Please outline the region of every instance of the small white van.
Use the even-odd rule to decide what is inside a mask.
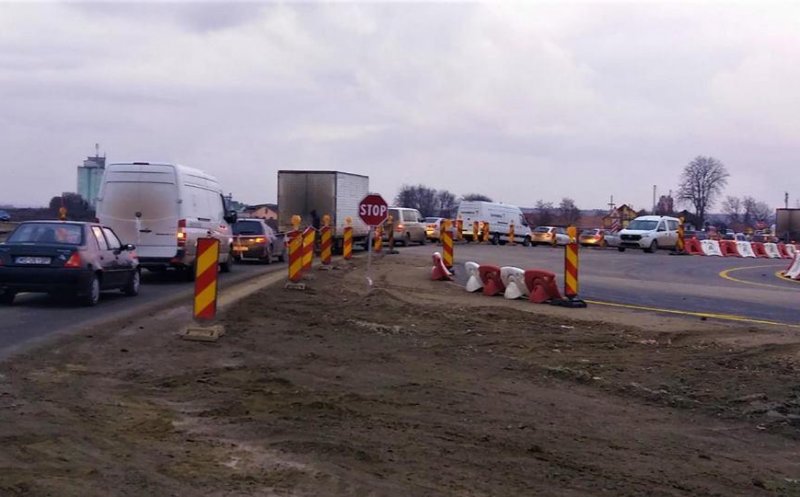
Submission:
[[[473,236],[473,224],[476,220],[480,223],[489,222],[490,241],[494,244],[503,244],[509,241],[509,228],[512,222],[514,226],[514,241],[528,247],[531,242],[531,231],[520,208],[509,204],[480,201],[461,201],[458,208],[458,217],[463,221],[462,234],[466,240],[471,241]]]
[[[662,216],[654,216],[641,216],[636,218],[624,229],[619,232],[619,242],[618,249],[621,253],[627,248],[641,248],[646,252],[651,253],[660,248],[674,248],[677,243],[678,236],[677,232],[680,220],[674,217]]]
[[[153,271],[175,268],[184,270],[188,280],[194,276],[197,238],[213,236],[220,241],[219,267],[224,273],[231,270],[233,236],[229,224],[236,221],[236,212],[227,212],[222,190],[215,178],[199,170],[179,165],[143,162],[109,164],[106,168],[97,199],[97,217],[101,223],[112,228],[123,242],[135,245],[141,266]]]

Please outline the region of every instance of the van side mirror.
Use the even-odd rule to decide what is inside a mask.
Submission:
[[[232,224],[236,222],[238,217],[238,213],[234,210],[230,210],[224,218],[224,219],[227,223]]]
[[[136,249],[135,245],[131,244],[126,244],[121,248],[126,251],[133,251]]]
[[[662,226],[657,229],[658,232],[663,232],[667,230]]]

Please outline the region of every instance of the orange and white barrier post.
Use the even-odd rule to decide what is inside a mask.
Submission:
[[[486,220],[483,224],[483,238],[482,236],[484,242],[489,242],[489,238],[490,234],[489,232],[490,228],[490,223]]]
[[[453,266],[453,237],[451,227],[451,221],[447,219],[442,221],[444,228],[442,232],[443,260],[444,265],[448,270],[452,270]]]
[[[195,268],[194,311],[194,318],[199,321],[206,321],[214,319],[216,315],[218,287],[217,283],[219,255],[219,240],[214,238],[199,238],[197,246],[197,254]]]
[[[311,270],[313,259],[313,251],[316,234],[316,230],[309,225],[302,234],[302,271],[306,273]]]
[[[456,221],[456,240],[459,241],[463,240],[463,221],[460,215],[459,216]]]
[[[382,252],[383,240],[382,241],[383,231],[383,227],[380,225],[375,228],[375,232],[374,249],[373,247],[374,252],[378,253]]]
[[[323,226],[320,231],[321,244],[320,253],[320,258],[323,266],[331,266],[332,246],[332,237],[330,225],[330,215],[323,215]]]
[[[344,260],[350,260],[352,257],[353,241],[353,237],[352,218],[348,216],[345,221],[346,221],[346,225],[344,229],[343,236],[343,256]]]
[[[569,237],[569,242],[565,248],[564,294],[566,298],[563,300],[554,300],[551,304],[574,308],[582,308],[587,306],[585,302],[578,298],[579,282],[578,274],[579,264],[579,245],[577,242],[577,230],[574,226],[570,226],[567,230]]]
[[[288,278],[289,282],[295,283],[299,282],[302,276],[303,262],[303,242],[302,233],[298,230],[294,230],[286,234],[289,238],[288,243],[288,257],[289,261],[288,268]]]
[[[472,240],[477,243],[480,243],[479,232],[479,230],[480,226],[478,221],[474,221],[473,224],[473,236]]]
[[[509,235],[508,233],[509,239],[509,244],[511,245],[515,245],[514,236],[515,238],[515,227],[513,221],[512,221],[509,226]]]

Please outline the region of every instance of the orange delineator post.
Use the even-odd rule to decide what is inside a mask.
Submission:
[[[353,229],[352,226],[345,226],[343,234],[343,256],[344,260],[351,260],[352,256],[353,241],[352,234]]]
[[[489,240],[490,233],[489,232],[490,228],[490,224],[487,220],[483,225],[483,238],[482,236],[484,242],[488,242]]]
[[[321,251],[320,255],[321,261],[323,265],[331,265],[332,245],[332,239],[331,230],[330,226],[323,226],[320,231],[321,241]]]
[[[316,230],[312,227],[307,227],[302,234],[302,271],[305,272],[311,270],[313,259],[313,248],[315,240]]]
[[[376,226],[375,230],[374,239],[374,252],[378,253],[382,252],[383,240],[382,241],[383,231],[383,226]]]
[[[444,220],[443,222],[444,228],[441,239],[443,248],[443,258],[442,258],[444,266],[449,270],[453,268],[453,238],[450,220]]]
[[[473,241],[477,243],[480,243],[479,232],[479,222],[474,220],[473,225]]]
[[[574,242],[569,242],[566,247],[565,264],[565,281],[564,293],[567,298],[572,298],[577,297],[579,284],[578,277],[578,269],[579,265],[578,252],[578,244]]]
[[[198,238],[195,275],[194,308],[193,312],[195,320],[211,320],[215,318],[217,305],[217,284],[219,256],[219,240],[212,238]]]
[[[288,257],[289,261],[288,270],[288,280],[295,283],[301,280],[303,266],[302,262],[303,250],[303,241],[301,232],[297,229],[286,234],[289,238],[288,249]]]
[[[511,245],[515,245],[514,236],[515,238],[515,227],[513,222],[511,222],[509,226],[509,235],[508,233],[509,239],[509,244]]]
[[[459,217],[456,221],[456,240],[460,241],[463,240],[463,220]]]

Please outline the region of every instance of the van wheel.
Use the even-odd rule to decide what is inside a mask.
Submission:
[[[194,263],[181,269],[183,278],[186,282],[187,281],[191,282],[195,280],[195,276],[196,269]]]
[[[404,237],[403,240],[403,246],[406,247],[410,245],[411,241],[411,237],[410,233],[407,232]]]
[[[524,247],[527,247],[531,246],[531,241],[530,237],[525,237],[522,244],[523,244]]]
[[[220,266],[220,271],[223,273],[227,273],[231,272],[233,263],[232,258],[229,252],[226,258],[225,262],[221,263]]]
[[[618,247],[618,251],[620,252],[624,252],[625,251],[625,247]]]
[[[653,240],[650,245],[649,247],[644,249],[644,252],[649,253],[653,253],[657,251],[658,249],[658,242],[655,240]]]
[[[498,232],[494,233],[491,240],[491,244],[494,245],[499,245],[500,243],[500,236]]]

